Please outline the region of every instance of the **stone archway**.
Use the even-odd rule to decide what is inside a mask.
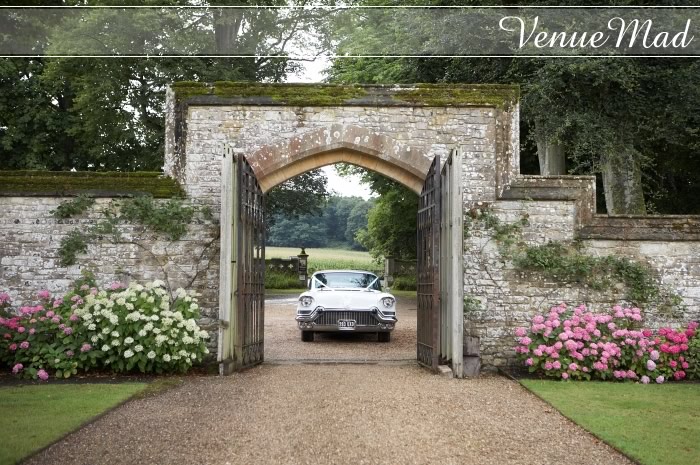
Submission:
[[[422,150],[399,142],[386,135],[377,133],[363,127],[348,125],[334,124],[328,127],[319,128],[288,138],[280,139],[270,145],[266,145],[246,157],[255,173],[261,188],[265,193],[277,185],[309,170],[340,162],[354,164],[379,173],[404,185],[417,193],[420,192],[431,163],[431,157]]]

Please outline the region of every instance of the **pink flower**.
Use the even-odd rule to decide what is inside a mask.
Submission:
[[[64,334],[67,335],[71,335],[73,331],[74,330],[70,327],[65,327],[63,330]]]
[[[542,350],[541,350],[538,348],[533,350],[533,354],[538,357],[541,357],[543,354]]]
[[[122,283],[117,281],[113,282],[112,282],[109,287],[112,290],[117,290],[125,287],[126,286]]]
[[[521,337],[519,343],[520,341],[520,344],[525,346],[529,345],[532,341],[529,337]]]
[[[544,323],[544,317],[541,315],[536,315],[532,320],[534,324],[540,324]]]
[[[90,289],[90,286],[86,284],[83,284],[80,288],[80,290],[86,291]]]
[[[87,343],[86,343],[82,345],[80,349],[81,352],[86,352],[91,350],[91,345]]]
[[[525,362],[525,365],[530,366],[532,366],[534,362],[532,358],[528,358]]]
[[[22,364],[21,363],[17,363],[17,364],[13,366],[12,372],[13,374],[17,374],[24,368]]]
[[[60,317],[57,315],[55,315],[52,319],[51,317],[51,321],[56,324],[60,323]]]
[[[688,369],[689,367],[689,363],[687,362],[682,362],[681,367],[684,369]]]
[[[68,350],[67,352],[66,350],[66,356],[70,358],[74,356],[74,352],[72,350]]]
[[[25,327],[21,326],[17,328],[17,331],[20,333],[24,333],[25,331]]]
[[[30,345],[28,341],[24,341],[20,343],[19,347],[22,349],[27,349],[31,346]]]
[[[36,331],[35,328],[30,328],[29,330],[29,334],[31,335],[35,334]]]
[[[54,317],[55,313],[56,312],[51,311],[47,311],[49,312],[46,312],[46,316],[47,318],[51,318]]]
[[[686,377],[686,373],[684,371],[680,370],[674,373],[674,379],[679,380],[680,380]]]
[[[523,337],[526,336],[527,332],[526,328],[522,327],[519,327],[515,329],[515,336],[519,337]]]
[[[646,368],[650,371],[654,371],[656,368],[657,367],[655,362],[652,360],[648,360],[646,364]]]
[[[627,373],[627,378],[632,379],[636,379],[637,377],[636,373],[632,370],[628,370]]]
[[[653,350],[650,352],[650,356],[651,360],[656,361],[658,360],[660,355],[658,351],[657,350]]]
[[[562,379],[563,379],[565,380],[569,378],[569,374],[565,372],[564,371],[561,375]]]
[[[17,344],[15,343],[11,343],[13,344],[10,344],[8,348],[9,348],[10,351],[16,351],[17,349]]]
[[[561,368],[561,363],[557,360],[552,363],[552,367],[557,370]]]
[[[69,320],[74,322],[79,320],[79,316],[76,314],[74,313],[70,315]]]
[[[44,381],[48,380],[49,376],[47,372],[43,369],[40,369],[37,373],[38,378]]]
[[[651,379],[647,376],[645,375],[640,378],[642,379],[640,379],[643,384],[649,384],[650,380]]]
[[[677,362],[675,360],[671,360],[669,363],[670,367],[675,369],[677,366]]]
[[[46,290],[48,289],[43,289],[38,292],[37,295],[38,298],[44,300],[48,300],[50,297],[50,291]]]
[[[578,367],[579,366],[575,363],[570,363],[568,367],[570,371],[577,371]]]
[[[553,366],[551,362],[547,361],[544,366],[545,368],[545,370],[552,370]]]
[[[655,381],[657,382],[655,383],[662,384],[665,380],[664,376],[658,376]]]
[[[9,303],[11,300],[10,295],[4,292],[2,293],[0,293],[0,305],[4,305]]]

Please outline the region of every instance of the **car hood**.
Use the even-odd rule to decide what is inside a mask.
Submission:
[[[358,290],[318,290],[316,291],[309,291],[302,294],[313,297],[314,301],[312,308],[320,306],[327,308],[356,309],[368,309],[372,307],[380,307],[381,299],[385,297],[394,297],[386,292]]]

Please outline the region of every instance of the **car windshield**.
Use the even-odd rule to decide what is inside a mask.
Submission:
[[[368,273],[346,272],[334,272],[332,273],[317,273],[313,282],[314,288],[321,288],[325,287],[335,289],[339,288],[348,289],[354,289],[352,288],[363,289],[371,285],[370,289],[381,291],[381,286],[379,280],[376,275]]]

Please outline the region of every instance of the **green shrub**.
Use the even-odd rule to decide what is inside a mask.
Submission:
[[[397,290],[416,291],[417,289],[417,281],[415,276],[400,276],[395,278],[393,283],[391,289]]]
[[[265,289],[304,289],[304,284],[298,278],[296,274],[283,273],[267,270],[265,276]]]

